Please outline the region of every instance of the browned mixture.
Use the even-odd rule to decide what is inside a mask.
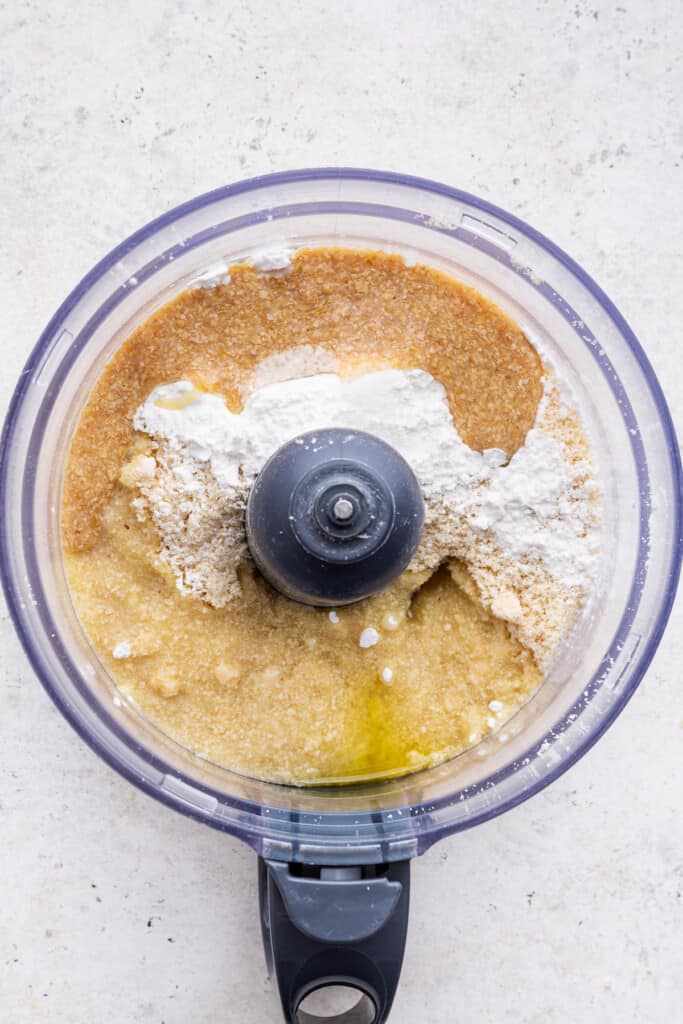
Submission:
[[[156,385],[188,378],[198,388],[223,395],[232,411],[238,411],[252,373],[265,357],[306,344],[332,351],[346,374],[384,367],[425,369],[445,386],[457,430],[470,447],[515,452],[532,426],[542,391],[540,359],[517,326],[477,292],[423,265],[408,269],[400,257],[374,252],[320,248],[300,251],[287,271],[264,274],[244,265],[231,267],[229,284],[184,292],[138,327],[111,360],[90,396],[73,441],[63,489],[63,541],[67,571],[76,608],[97,653],[122,690],[171,736],[216,762],[257,777],[305,783],[399,773],[452,756],[507,719],[537,686],[541,675],[531,654],[481,604],[464,566],[454,563],[431,577],[408,570],[381,594],[338,612],[336,620],[323,610],[303,607],[270,590],[247,561],[241,569],[242,596],[220,610],[179,592],[172,573],[159,557],[159,541],[151,522],[139,522],[130,504],[136,494],[118,478],[137,445],[131,419]],[[366,651],[357,638],[368,625],[380,630],[380,642]],[[122,640],[132,648],[125,660],[112,655]]]
[[[241,390],[259,362],[267,356],[305,344],[330,349],[344,367],[425,369],[445,386],[457,430],[464,441],[476,450],[497,447],[512,455],[521,445],[534,420],[542,390],[540,359],[517,325],[474,290],[437,271],[420,265],[408,269],[400,257],[376,252],[321,248],[300,251],[287,274],[261,274],[245,265],[232,267],[230,285],[186,291],[143,323],[120,348],[96,384],[76,432],[64,482],[63,535],[67,551],[88,550],[97,540],[102,513],[111,495],[133,436],[132,420],[135,410],[157,384],[189,378],[201,389],[224,395],[231,411],[239,411]]]

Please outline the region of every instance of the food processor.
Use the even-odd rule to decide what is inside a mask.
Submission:
[[[408,919],[410,861],[446,835],[477,825],[525,800],[554,780],[588,750],[620,712],[642,678],[661,637],[673,600],[681,562],[681,466],[672,423],[659,384],[635,336],[609,299],[578,265],[530,226],[487,202],[444,185],[404,175],[333,167],[258,177],[202,195],[156,219],[111,252],[77,286],[48,324],[19,379],[3,430],[0,470],[1,571],[8,605],[30,661],[51,697],[82,738],[126,779],[177,811],[243,839],[258,855],[261,924],[268,963],[277,978],[285,1020],[302,1024],[378,1024],[387,1017],[398,980]],[[108,360],[133,329],[178,292],[272,245],[362,247],[401,254],[407,263],[424,262],[479,290],[511,317],[579,398],[603,489],[605,520],[599,583],[537,692],[501,729],[446,763],[400,778],[349,785],[297,788],[257,781],[212,764],[163,734],[120,694],[89,644],[70,601],[60,551],[60,488],[69,445],[85,400]],[[353,500],[346,477],[335,493],[330,529],[344,529]],[[251,531],[255,558],[277,586],[278,559],[259,543],[259,525]],[[396,557],[409,558],[421,510],[414,494],[404,546]],[[255,522],[276,507],[254,489],[249,506]],[[339,599],[333,589],[313,596],[321,605]],[[364,593],[362,574],[354,573],[354,598]],[[347,1002],[332,1006],[331,987]]]

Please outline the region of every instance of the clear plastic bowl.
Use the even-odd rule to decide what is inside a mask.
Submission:
[[[673,599],[681,561],[680,461],[672,424],[659,384],[633,333],[607,297],[569,257],[523,222],[479,199],[443,185],[389,173],[337,168],[271,175],[226,187],[198,198],[162,216],[124,242],[90,272],[53,317],[29,359],[13,397],[4,430],[0,471],[1,569],[8,603],[30,660],[51,697],[84,740],[126,778],[171,807],[246,840],[260,855],[281,860],[334,864],[397,861],[421,853],[440,837],[472,826],[510,808],[547,785],[585,753],[619,713],[641,679],[662,634]],[[64,577],[59,540],[60,486],[71,436],[88,393],[112,353],[138,323],[217,261],[236,261],[280,239],[294,246],[328,244],[380,248],[438,267],[471,284],[506,310],[555,361],[582,399],[605,487],[607,521],[600,587],[540,690],[499,733],[445,764],[402,779],[336,788],[297,789],[254,781],[208,763],[169,739],[120,698],[77,622]]]

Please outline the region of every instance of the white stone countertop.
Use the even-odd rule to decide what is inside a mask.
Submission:
[[[637,332],[665,388],[679,432],[683,434],[683,217],[683,21],[677,0],[500,0],[493,2],[369,0],[216,3],[163,0],[47,4],[11,0],[0,8],[0,250],[2,257],[2,364],[0,399],[3,413],[24,361],[50,315],[82,275],[113,246],[149,219],[196,194],[238,179],[279,169],[336,164],[375,167],[423,175],[481,195],[526,219],[572,254],[603,286]],[[644,683],[618,721],[592,752],[548,790],[494,822],[441,842],[413,866],[412,916],[403,975],[392,1024],[646,1024],[683,1020],[683,831],[681,766],[683,762],[683,620],[680,601]],[[3,608],[0,618],[0,1020],[5,1024],[234,1024],[279,1022],[273,985],[266,978],[256,909],[255,858],[241,843],[173,813],[132,788],[96,758],[62,719],[33,676]]]

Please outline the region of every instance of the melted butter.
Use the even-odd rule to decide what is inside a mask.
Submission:
[[[326,610],[299,605],[272,591],[247,564],[241,576],[242,597],[219,610],[178,592],[172,572],[159,557],[157,535],[152,521],[139,522],[130,504],[130,491],[120,485],[105,514],[101,539],[96,549],[64,557],[69,580],[81,619],[104,664],[123,692],[134,698],[138,710],[176,740],[212,761],[252,777],[305,785],[328,785],[403,775],[437,763],[466,749],[491,727],[489,703],[495,700],[506,710],[494,723],[499,726],[534,690],[542,678],[531,654],[514,639],[506,625],[481,606],[476,590],[462,567],[451,565],[431,575],[406,572],[376,596],[339,610],[335,623]],[[380,633],[377,645],[362,649],[358,640],[368,626]],[[131,646],[131,657],[117,660],[112,653],[122,641]],[[390,683],[381,681],[384,667],[393,669]]]
[[[198,401],[203,393],[194,388],[178,395],[166,398],[158,398],[154,403],[157,407],[168,410],[181,410]]]
[[[415,743],[415,736],[407,736],[403,730],[398,729],[392,707],[392,696],[390,687],[383,683],[373,684],[372,680],[368,680],[368,700],[358,706],[357,716],[350,724],[347,749],[340,761],[338,776],[340,785],[346,782],[395,777],[413,771],[430,760],[430,751]]]

